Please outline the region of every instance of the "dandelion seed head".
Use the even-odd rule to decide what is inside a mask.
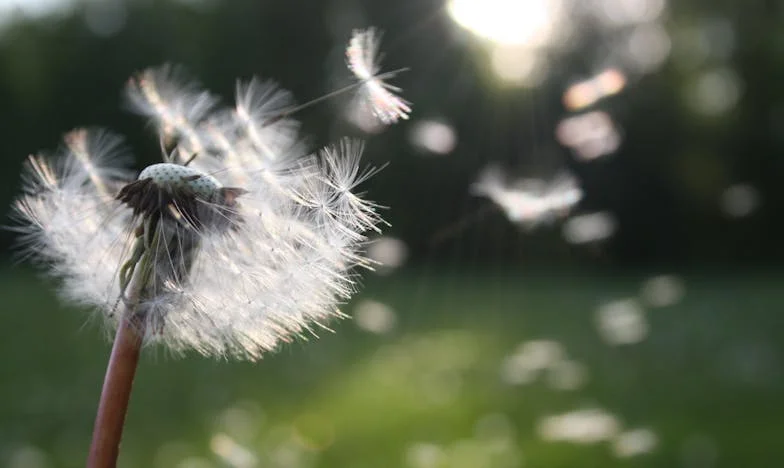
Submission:
[[[378,232],[382,221],[375,205],[355,192],[358,186],[377,171],[360,169],[361,143],[348,140],[303,158],[295,121],[274,116],[291,103],[289,94],[257,79],[238,86],[236,108],[225,108],[208,92],[185,80],[175,67],[166,66],[141,72],[129,82],[127,93],[136,110],[151,121],[165,140],[164,162],[146,167],[137,177],[127,169],[128,153],[119,138],[100,130],[80,130],[67,135],[63,151],[54,157],[30,157],[23,178],[26,189],[15,205],[19,231],[27,253],[46,263],[53,275],[61,279],[64,298],[98,309],[111,329],[122,319],[116,304],[133,304],[147,344],[161,343],[175,352],[195,351],[204,355],[253,360],[299,337],[316,335],[332,319],[343,317],[339,309],[357,290],[355,268],[371,264],[361,253],[368,231]],[[132,302],[133,279],[144,275]]]

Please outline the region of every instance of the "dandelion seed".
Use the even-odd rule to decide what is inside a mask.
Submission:
[[[361,84],[360,91],[360,103],[367,106],[375,117],[385,124],[392,124],[401,119],[407,119],[411,111],[410,103],[397,96],[395,92],[401,92],[400,88],[388,84],[384,80],[392,77],[401,70],[379,74],[381,57],[379,56],[380,34],[373,28],[362,30],[354,30],[346,52],[346,59],[349,68]]]
[[[160,67],[145,70],[129,80],[126,93],[130,107],[136,112],[152,118],[154,124],[158,127],[162,140],[170,141],[175,139],[179,140],[178,148],[180,157],[186,158],[193,154],[204,152],[207,148],[203,133],[195,126],[212,111],[217,103],[217,98],[208,92],[199,89],[195,82],[189,79],[181,67],[166,65]],[[179,162],[174,160],[167,162]]]
[[[491,166],[481,173],[477,181],[471,187],[472,193],[489,198],[503,210],[511,222],[520,224],[526,227],[533,227],[539,224],[549,222],[560,215],[568,213],[582,198],[582,191],[574,177],[567,174],[561,174],[550,181],[536,180],[523,180],[511,185],[506,181],[500,168],[496,166]]]

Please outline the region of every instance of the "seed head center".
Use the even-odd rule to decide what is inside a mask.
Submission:
[[[204,199],[212,199],[222,187],[219,181],[212,176],[203,172],[193,168],[171,163],[158,163],[147,167],[138,175],[138,180],[151,179],[153,183],[161,189],[170,193],[174,193],[185,191],[192,193],[197,196]]]

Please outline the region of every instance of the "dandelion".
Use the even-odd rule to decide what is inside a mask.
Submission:
[[[394,92],[401,92],[400,88],[388,84],[384,80],[393,76],[400,70],[380,74],[380,58],[378,52],[380,41],[380,34],[373,28],[362,30],[354,30],[346,54],[348,67],[359,81],[361,102],[368,106],[373,115],[384,124],[396,123],[400,119],[407,119],[411,111],[410,103],[397,96]]]
[[[236,106],[223,109],[216,98],[187,80],[177,68],[166,66],[144,71],[129,81],[126,95],[136,111],[151,119],[161,138],[163,162],[149,166],[135,177],[129,167],[131,160],[121,138],[103,129],[78,129],[66,135],[64,148],[53,157],[30,156],[24,175],[24,193],[14,205],[25,253],[47,264],[52,275],[61,280],[63,297],[96,309],[116,335],[99,408],[88,466],[113,466],[140,350],[143,345],[160,344],[175,352],[195,351],[205,356],[254,360],[295,338],[313,335],[331,319],[342,317],[338,307],[356,291],[354,267],[369,265],[361,253],[367,231],[378,231],[382,221],[375,205],[355,193],[356,187],[376,172],[358,169],[363,144],[348,140],[309,156],[300,157],[295,122],[281,115],[293,107],[289,94],[257,79],[237,85]]]
[[[350,269],[365,262],[359,254],[366,231],[376,229],[381,220],[374,205],[351,192],[372,173],[358,170],[362,145],[348,140],[315,156],[296,158],[288,152],[270,152],[253,128],[259,122],[240,113],[216,110],[204,115],[187,106],[201,106],[205,101],[175,94],[177,86],[161,69],[145,71],[129,85],[128,93],[138,109],[151,117],[161,131],[177,138],[173,154],[188,155],[197,147],[201,149],[186,167],[181,156],[147,167],[133,181],[130,171],[117,164],[127,162],[120,138],[100,130],[78,130],[67,135],[65,151],[57,161],[32,156],[28,164],[26,193],[17,204],[29,250],[50,261],[54,274],[62,279],[66,297],[101,310],[114,327],[121,318],[115,311],[117,298],[136,307],[146,343],[162,343],[176,351],[195,350],[204,355],[254,360],[292,337],[306,333],[317,324],[339,315],[335,304],[351,296],[354,288]],[[143,266],[150,270],[141,290],[129,291],[132,276]]]

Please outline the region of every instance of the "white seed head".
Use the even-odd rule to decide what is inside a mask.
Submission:
[[[122,314],[114,312],[121,295],[120,279],[133,255],[150,252],[153,275],[136,305],[144,322],[145,343],[161,343],[176,351],[194,350],[205,355],[252,360],[294,338],[312,333],[331,319],[342,316],[338,309],[356,290],[354,267],[370,264],[360,253],[368,230],[378,231],[381,220],[374,205],[353,192],[357,186],[375,172],[358,169],[362,145],[348,140],[311,156],[299,157],[295,122],[284,120],[269,123],[269,109],[280,107],[286,95],[256,81],[238,88],[237,107],[221,110],[209,94],[171,76],[170,68],[144,71],[127,89],[138,110],[153,120],[174,151],[168,162],[149,166],[136,178],[119,164],[123,153],[117,139],[103,132],[75,132],[81,145],[69,145],[59,159],[31,158],[25,176],[26,192],[16,203],[16,215],[29,253],[49,264],[54,275],[62,279],[65,297],[100,310],[110,326],[115,327]],[[153,232],[139,233],[141,225]]]

